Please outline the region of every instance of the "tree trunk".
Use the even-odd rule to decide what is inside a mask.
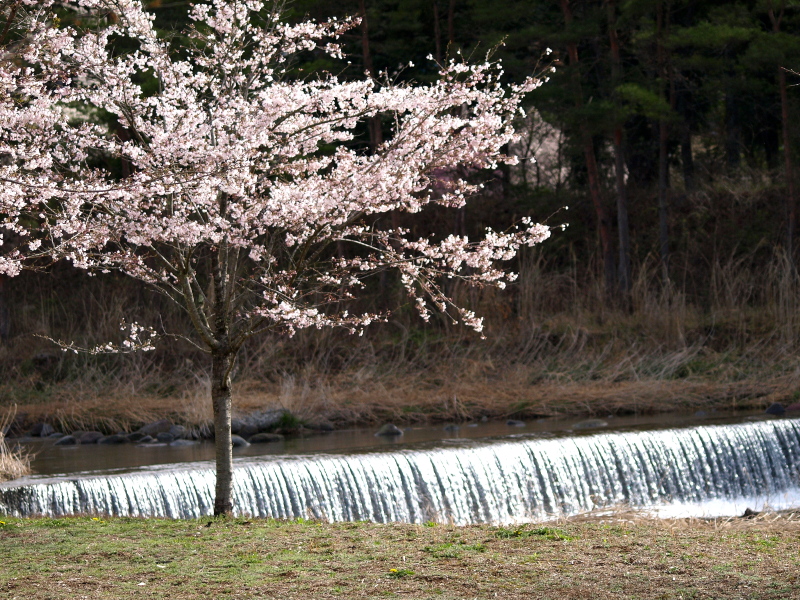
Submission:
[[[782,65],[778,65],[778,81],[781,104],[782,136],[784,155],[785,176],[787,191],[784,204],[786,223],[786,236],[787,252],[790,262],[794,267],[794,236],[797,211],[794,184],[793,162],[791,152],[791,142],[789,122],[789,108],[786,78],[786,73]],[[779,12],[777,16],[771,2],[768,10],[768,14],[773,27],[773,33],[779,33],[786,6],[785,0],[780,2]]]
[[[728,171],[731,176],[735,176],[739,169],[741,162],[741,136],[736,99],[732,93],[725,93],[725,144],[726,162]]]
[[[659,225],[659,252],[662,269],[662,277],[664,285],[668,285],[670,280],[669,265],[669,241],[668,218],[668,163],[667,146],[668,134],[666,122],[662,119],[659,123],[659,148],[658,171],[658,203]]]
[[[453,44],[455,40],[454,18],[455,8],[455,0],[449,0],[448,9],[447,19],[448,33],[448,55],[450,52],[449,46]]]
[[[587,171],[591,199],[596,212],[603,259],[605,288],[607,294],[612,295],[615,287],[615,266],[616,260],[611,239],[611,224],[601,195],[600,181],[592,137],[587,125],[583,122],[580,126],[580,131]],[[576,42],[568,41],[567,46],[570,65],[573,69],[572,85],[575,96],[575,103],[577,110],[583,107],[582,90],[580,82],[578,50]],[[567,29],[569,29],[573,20],[569,0],[559,0]]]
[[[691,194],[696,190],[695,173],[691,141],[691,128],[688,122],[685,122],[681,134],[681,155],[683,172],[684,186],[687,194]]]
[[[433,10],[434,30],[435,52],[435,57],[438,64],[442,64],[443,56],[442,57],[441,41],[440,20],[438,8],[438,0],[433,0]]]
[[[619,288],[626,298],[631,288],[630,240],[630,232],[628,216],[627,197],[624,174],[624,155],[622,146],[623,128],[618,125],[614,131],[615,175],[617,194],[617,215],[619,239]]]
[[[614,128],[613,139],[615,166],[615,179],[617,195],[617,217],[619,240],[619,263],[618,270],[619,288],[626,301],[631,288],[630,245],[630,233],[628,217],[628,207],[624,173],[625,169],[623,143],[623,129],[621,124],[617,123]],[[621,80],[621,64],[619,40],[616,27],[616,13],[614,0],[607,0],[607,11],[611,56],[611,63],[612,83],[616,89]]]
[[[214,515],[230,515],[233,509],[232,496],[232,478],[233,474],[231,428],[232,395],[231,386],[231,374],[238,348],[231,345],[231,323],[234,310],[233,305],[233,292],[235,287],[232,283],[237,271],[239,249],[230,247],[227,237],[224,237],[212,253],[213,297],[213,323],[215,343],[211,345],[212,365],[212,388],[211,392],[214,417],[216,468],[216,482]],[[224,219],[227,213],[229,196],[222,192],[219,196],[220,214]]]
[[[793,164],[791,152],[791,143],[789,123],[789,111],[786,72],[780,67],[778,75],[781,99],[782,133],[784,150],[785,174],[787,189],[786,199],[787,239],[787,250],[794,265],[794,235],[796,224],[797,205],[794,186]]]
[[[361,20],[362,44],[362,54],[364,67],[371,78],[375,79],[375,72],[370,49],[368,24],[365,0],[359,0],[359,8]],[[383,141],[382,134],[381,121],[379,116],[368,118],[368,124],[370,139],[370,147],[373,152]]]
[[[232,480],[233,470],[232,457],[231,424],[232,401],[230,371],[235,357],[229,349],[212,351],[212,398],[214,418],[216,469],[216,487],[215,492],[214,515],[230,515],[233,509],[232,496]]]
[[[7,277],[4,275],[0,275],[0,343],[6,342],[9,336],[10,328],[10,320],[8,306],[6,302],[5,285]]]
[[[658,198],[659,226],[659,252],[662,269],[662,277],[665,288],[670,284],[668,209],[669,177],[668,150],[669,126],[666,115],[659,120],[659,147],[657,192]],[[671,70],[667,62],[667,55],[664,40],[668,33],[670,4],[667,0],[666,7],[664,2],[660,1],[657,6],[656,31],[657,59],[659,75],[662,80],[667,82],[667,94],[670,106],[673,110],[675,105],[675,96]]]

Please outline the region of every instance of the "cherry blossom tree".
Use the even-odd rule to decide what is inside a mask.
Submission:
[[[238,350],[248,338],[270,331],[290,335],[303,328],[343,327],[355,333],[391,315],[354,312],[350,303],[364,288],[365,277],[393,268],[423,319],[438,310],[480,332],[482,320],[447,297],[440,285],[447,277],[501,288],[514,277],[498,264],[512,258],[520,246],[537,244],[548,237],[549,229],[524,218],[505,232],[487,231],[480,241],[452,235],[444,239],[412,239],[407,230],[375,225],[378,216],[393,211],[417,212],[432,202],[458,208],[479,186],[454,176],[435,180],[437,174],[493,169],[499,161],[511,161],[499,150],[514,137],[511,121],[520,111],[520,98],[538,84],[533,79],[510,89],[499,84],[499,66],[452,61],[440,66],[440,80],[427,86],[397,84],[384,75],[346,82],[331,74],[302,77],[292,58],[303,52],[324,52],[342,59],[336,38],[357,20],[286,25],[268,0],[210,0],[191,7],[192,26],[178,42],[158,35],[151,16],[137,0],[81,0],[58,3],[58,11],[71,10],[83,28],[62,26],[55,16],[53,0],[21,0],[28,18],[26,43],[0,65],[0,225],[6,242],[0,262],[0,274],[11,276],[41,260],[64,260],[92,272],[120,271],[147,283],[179,305],[192,321],[194,340],[210,354],[217,469],[215,515],[232,511],[231,374]],[[385,141],[366,152],[356,142],[358,127],[378,115],[392,128]],[[94,351],[147,349],[156,341],[155,331],[133,323],[126,344],[102,346]],[[123,176],[108,167],[110,157],[127,164]]]

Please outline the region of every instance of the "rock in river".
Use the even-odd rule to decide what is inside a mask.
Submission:
[[[592,429],[603,428],[608,426],[608,423],[606,421],[599,419],[588,419],[574,424],[572,428],[577,430]]]
[[[165,418],[146,425],[139,429],[139,432],[145,435],[154,436],[162,432],[169,432],[173,425],[172,421]]]
[[[120,434],[114,434],[107,436],[103,437],[97,440],[97,444],[110,445],[117,445],[126,443],[129,441],[126,435]]]
[[[81,444],[95,444],[105,436],[99,431],[87,431],[83,432],[79,439],[80,439]]]
[[[280,434],[272,433],[259,433],[252,436],[249,440],[250,444],[261,443],[269,443],[282,441],[284,440],[284,436]]]
[[[380,428],[375,434],[375,436],[398,436],[403,435],[403,431],[393,424],[391,423],[387,423]]]
[[[774,403],[766,409],[765,414],[769,414],[779,416],[783,415],[786,411],[783,405],[779,403]]]
[[[55,442],[55,445],[64,445],[62,446],[71,445],[75,445],[80,444],[78,439],[71,435],[67,435],[60,438]]]

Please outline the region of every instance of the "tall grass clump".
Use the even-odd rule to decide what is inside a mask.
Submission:
[[[12,409],[7,411],[0,416],[0,482],[16,479],[31,473],[30,464],[30,456],[20,450],[12,450],[8,445],[5,438],[6,433],[10,427],[16,415],[16,410]]]

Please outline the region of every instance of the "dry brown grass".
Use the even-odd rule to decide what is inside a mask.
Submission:
[[[347,425],[391,419],[400,421],[461,420],[482,417],[625,414],[705,409],[762,408],[774,401],[796,402],[800,381],[796,349],[800,341],[800,282],[785,257],[776,251],[766,262],[761,255],[717,257],[709,261],[703,285],[676,270],[673,286],[661,287],[657,262],[649,259],[637,267],[629,311],[609,305],[591,266],[558,272],[546,263],[546,251],[524,255],[520,283],[507,293],[453,289],[457,297],[488,317],[486,340],[442,321],[423,329],[410,312],[399,311],[394,320],[359,339],[339,332],[305,332],[292,339],[262,338],[244,348],[235,382],[236,410],[283,407],[308,420],[325,419]],[[156,353],[119,358],[87,357],[56,353],[37,359],[47,348],[42,340],[20,334],[0,349],[0,369],[6,376],[0,384],[0,404],[18,403],[29,421],[45,418],[63,429],[98,428],[110,432],[164,416],[192,425],[211,419],[207,357],[178,342],[168,343]],[[172,329],[181,327],[181,318],[140,290],[111,279],[75,297],[84,307],[48,302],[59,290],[46,288],[41,294],[42,312],[31,311],[20,323],[20,329],[87,342],[112,335],[128,304],[146,306],[139,322],[163,322]]]
[[[7,428],[13,421],[16,415],[16,410],[9,410],[0,416],[0,482],[15,479],[27,475],[31,473],[30,464],[30,456],[21,450],[13,450],[9,448],[5,438],[5,433]]]

